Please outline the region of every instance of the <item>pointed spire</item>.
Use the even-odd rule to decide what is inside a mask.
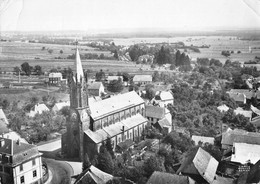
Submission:
[[[76,74],[77,80],[79,83],[81,76],[83,80],[84,79],[84,75],[81,61],[80,56],[78,49],[78,42],[76,42],[76,59],[75,64]]]

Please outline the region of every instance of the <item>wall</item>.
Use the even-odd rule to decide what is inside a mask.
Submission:
[[[20,171],[20,165],[19,165],[13,169],[14,181],[15,184],[20,184],[20,177],[23,176],[24,176],[24,179],[25,183],[32,183],[37,181],[41,179],[42,177],[42,164],[41,157],[37,157],[39,158],[35,158],[35,164],[33,167],[32,160],[27,161],[29,162],[23,163],[23,171]],[[33,177],[33,171],[36,170],[37,176],[35,177]]]

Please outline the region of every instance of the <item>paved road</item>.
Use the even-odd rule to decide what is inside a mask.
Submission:
[[[71,166],[67,163],[63,161],[59,161],[52,159],[43,158],[43,160],[47,163],[48,167],[52,173],[52,178],[50,182],[50,184],[70,184],[71,182],[71,177],[73,174],[73,170]]]
[[[39,151],[50,152],[57,150],[61,148],[61,139],[59,139],[45,144],[39,145],[38,148]]]

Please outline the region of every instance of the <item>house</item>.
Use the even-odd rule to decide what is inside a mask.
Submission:
[[[172,92],[168,91],[157,91],[154,98],[152,99],[151,103],[154,105],[159,105],[161,107],[167,107],[168,103],[169,104],[173,105],[174,103],[174,98]]]
[[[38,150],[37,146],[23,143],[18,140],[16,141],[9,139],[4,138],[0,138],[0,156],[1,160],[0,165],[0,178],[1,183],[15,184],[36,183],[42,183],[43,174],[42,167],[42,163],[41,154]]]
[[[227,92],[230,98],[231,98],[235,101],[236,101],[238,105],[241,105],[246,104],[246,95],[243,93],[237,93],[231,92]]]
[[[135,75],[133,78],[133,83],[139,85],[144,85],[152,83],[152,75]]]
[[[238,115],[239,114],[244,116],[250,120],[251,122],[252,115],[252,111],[248,111],[244,110],[243,109],[238,107],[238,108],[234,110],[235,115]]]
[[[250,163],[255,164],[259,159],[260,161],[260,145],[251,144],[243,143],[238,143],[234,142],[233,145],[231,160],[233,162],[238,162],[242,164],[244,164],[250,161]]]
[[[217,107],[217,108],[220,112],[224,112],[223,113],[228,111],[229,109],[229,107],[224,104],[222,105]]]
[[[133,141],[140,141],[143,137],[143,133],[148,121],[144,116],[145,110],[145,102],[137,93],[133,91],[118,95],[90,104],[88,100],[89,93],[87,83],[85,79],[78,49],[76,49],[75,74],[74,78],[71,76],[71,81],[69,90],[70,94],[70,113],[66,127],[67,132],[62,135],[62,151],[67,157],[80,159],[82,162],[87,153],[91,161],[99,152],[101,144],[108,139],[110,139],[114,149],[120,142],[124,142],[129,139]]]
[[[58,112],[59,111],[64,107],[69,107],[70,106],[70,102],[68,101],[64,102],[60,102],[56,103],[55,104],[52,109],[54,112]]]
[[[150,105],[146,105],[148,106],[145,106],[145,116],[152,125],[155,125],[159,121],[164,119],[169,122],[170,126],[172,126],[172,117],[169,110],[167,108],[163,107],[154,106]]]
[[[211,183],[215,180],[217,168],[218,166],[218,161],[207,152],[203,150],[203,149],[199,147],[196,151],[194,151],[187,156],[176,173],[176,174],[180,174],[186,176],[188,176],[194,180],[198,183]]]
[[[65,83],[65,84],[67,83],[67,79],[63,79],[62,74],[58,72],[54,73],[50,73],[48,77],[49,81],[49,84],[52,85],[60,85],[61,83]]]
[[[170,133],[172,130],[172,123],[167,120],[169,119],[164,118],[162,119],[160,119],[156,124],[155,122],[154,127],[156,127],[160,132],[164,131],[166,133]]]
[[[152,175],[150,177],[146,183],[147,184],[195,184],[195,181],[189,177],[188,176],[184,176],[175,174],[168,173],[156,171],[154,171]]]
[[[208,143],[214,145],[214,139],[215,141],[214,137],[210,137],[200,136],[192,135],[192,138],[190,138],[194,141],[195,145],[199,145],[199,143],[203,144]]]
[[[257,90],[257,91],[246,89],[232,89],[227,93],[241,93],[245,95],[247,100],[251,100],[252,97],[257,97],[257,99],[260,99],[260,91]]]
[[[91,166],[80,174],[74,183],[75,184],[83,184],[87,183],[96,184],[106,184],[109,180],[113,179],[113,176],[100,170],[94,166],[92,164]]]
[[[49,108],[44,104],[38,104],[40,103],[37,104],[33,107],[29,113],[26,114],[30,117],[34,117],[37,113],[40,114],[41,114],[45,111],[49,111]]]
[[[123,80],[123,76],[108,76],[107,79],[106,79],[109,84],[111,81],[121,79],[122,82]]]
[[[260,133],[248,132],[244,130],[237,129],[233,130],[232,129],[228,129],[226,132],[222,133],[222,138],[221,142],[222,146],[222,149],[226,150],[233,147],[234,142],[237,143],[242,143],[253,144],[260,145]]]
[[[104,88],[104,84],[103,86],[102,82],[95,82],[91,84],[88,86],[88,91],[90,95],[96,96],[100,96],[105,93]]]

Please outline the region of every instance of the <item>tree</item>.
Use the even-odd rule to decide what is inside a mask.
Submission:
[[[91,162],[90,162],[87,152],[84,157],[84,160],[82,164],[82,171],[86,170],[87,169],[91,166]]]
[[[121,92],[123,89],[124,88],[123,83],[121,78],[117,79],[119,80],[114,80],[109,83],[107,87],[107,90],[111,92]]]
[[[37,65],[34,67],[34,71],[35,71],[37,75],[41,75],[43,73],[42,70],[41,66]]]
[[[155,96],[155,92],[154,85],[150,84],[147,84],[145,87],[146,94],[146,98],[149,98],[147,99],[152,100]]]
[[[53,52],[53,49],[49,49],[48,52],[50,54],[54,53]]]
[[[163,171],[162,165],[161,164],[158,158],[154,156],[152,156],[146,160],[145,161],[143,165],[143,169],[145,173],[146,178],[147,177],[150,177],[154,171]]]
[[[107,150],[106,148],[103,148],[98,155],[97,162],[98,160],[97,168],[98,168],[103,171],[110,174],[113,174],[114,166],[114,164],[112,158],[110,154]]]
[[[60,54],[63,54],[63,50],[60,50]]]
[[[17,65],[15,68],[14,66],[14,71],[16,75],[19,75],[20,70],[21,71],[19,67]]]
[[[100,71],[96,73],[96,81],[103,81],[105,78],[105,74],[102,69]]]
[[[25,63],[21,64],[21,70],[25,72],[25,74],[29,76],[31,73],[31,68],[29,64],[27,63],[29,62],[23,62]]]
[[[136,93],[139,89],[139,86],[135,84],[132,84],[130,85],[128,90],[131,91],[136,91]]]
[[[107,150],[110,154],[112,157],[113,159],[115,157],[113,149],[113,146],[110,138],[109,137],[106,141],[105,145]]]

